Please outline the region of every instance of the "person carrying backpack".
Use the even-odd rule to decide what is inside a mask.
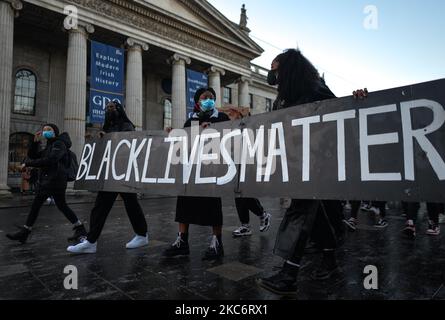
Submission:
[[[63,133],[59,135],[59,130],[57,126],[53,124],[47,124],[43,126],[43,130],[36,133],[32,144],[28,152],[28,158],[22,166],[29,168],[39,168],[36,186],[36,195],[32,204],[31,209],[24,226],[19,228],[18,232],[5,235],[11,240],[22,242],[22,244],[26,242],[38,217],[41,207],[49,197],[53,197],[57,207],[73,225],[74,235],[67,240],[71,241],[78,241],[87,235],[87,233],[82,223],[68,206],[66,202],[65,192],[67,187],[68,177],[67,169],[71,161],[68,151],[72,144],[68,133]],[[47,142],[45,148],[41,151],[41,140],[45,138]]]

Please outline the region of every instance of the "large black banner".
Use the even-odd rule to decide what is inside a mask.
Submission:
[[[75,188],[96,191],[137,192],[149,194],[236,197],[287,197],[307,199],[396,200],[445,202],[445,79],[371,93],[364,101],[346,97],[308,104],[254,116],[240,120],[215,124],[204,130],[196,126],[183,130],[175,130],[169,134],[157,131],[114,133],[86,143],[81,159]]]

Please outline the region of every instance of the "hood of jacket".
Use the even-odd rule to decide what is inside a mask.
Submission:
[[[68,150],[69,149],[70,149],[72,145],[72,142],[68,133],[66,132],[65,132],[61,134],[55,139],[64,142]]]

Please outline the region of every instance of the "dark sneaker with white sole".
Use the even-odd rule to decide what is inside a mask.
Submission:
[[[375,223],[374,227],[379,228],[386,228],[388,226],[388,222],[384,219],[380,219],[376,222],[378,223]]]
[[[260,218],[260,232],[265,232],[270,229],[271,223],[271,214],[270,214],[266,212],[262,215],[264,216]]]
[[[440,229],[439,225],[435,224],[434,223],[430,221],[428,227],[427,231],[427,235],[436,236],[440,235]]]
[[[238,237],[251,236],[252,234],[252,233],[251,229],[249,225],[243,225],[241,226],[232,232],[233,237]]]
[[[354,218],[352,217],[347,220],[345,218],[343,221],[344,223],[347,227],[349,231],[356,231],[357,229],[357,220]]]

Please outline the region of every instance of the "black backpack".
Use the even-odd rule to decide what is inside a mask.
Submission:
[[[68,149],[67,152],[67,159],[66,166],[67,180],[68,182],[72,182],[76,180],[77,174],[79,167],[76,155],[75,153]]]

